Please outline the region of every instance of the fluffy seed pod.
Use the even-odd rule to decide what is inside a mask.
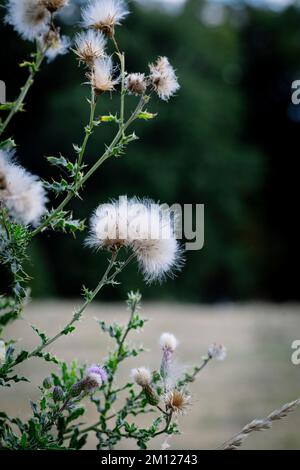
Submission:
[[[221,361],[222,361],[226,358],[227,354],[227,351],[225,347],[221,344],[218,344],[214,343],[210,345],[208,349],[208,355],[211,359],[215,359]]]
[[[152,379],[150,370],[144,367],[139,367],[141,368],[132,369],[131,373],[131,377],[137,385],[141,386],[142,388],[146,387],[150,385]]]
[[[178,345],[178,341],[174,334],[165,332],[167,333],[163,333],[160,338],[160,345],[163,351],[166,350],[168,350],[173,353],[177,347]]]
[[[131,73],[126,76],[125,85],[125,87],[130,95],[131,94],[138,96],[138,95],[142,95],[146,92],[147,88],[147,82],[145,78],[145,75],[141,73]]]
[[[98,96],[104,92],[109,92],[113,91],[115,86],[119,81],[119,79],[114,79],[113,76],[113,70],[114,72],[112,58],[108,56],[103,56],[95,59],[91,72],[88,73],[87,76],[93,88],[96,95]]]
[[[94,28],[99,30],[109,37],[112,37],[114,34],[115,26],[120,24],[123,19],[127,16],[129,12],[127,8],[124,0],[90,0],[87,4],[82,10],[82,23],[85,28]]]
[[[77,34],[75,38],[75,47],[74,51],[78,58],[80,62],[82,62],[91,68],[96,60],[105,55],[105,49],[107,41],[103,33],[95,30],[88,30]]]
[[[41,183],[38,178],[30,173],[20,166],[13,162],[12,154],[0,150],[0,200],[6,207],[11,217],[17,222],[26,225],[37,225],[41,217],[46,211],[46,204],[47,200],[45,191]]]
[[[25,39],[32,41],[36,40],[39,36],[48,30],[51,16],[49,10],[42,4],[40,0],[8,0],[7,9],[6,21]]]
[[[180,87],[175,71],[171,65],[166,57],[159,57],[155,64],[149,64],[150,74],[149,79],[151,84],[153,88],[161,99],[165,101],[168,101],[170,97],[174,95],[178,91]]]

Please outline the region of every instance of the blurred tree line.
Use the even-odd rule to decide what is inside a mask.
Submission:
[[[294,169],[295,151],[299,129],[300,109],[291,104],[291,82],[300,77],[300,11],[294,7],[278,12],[242,6],[238,3],[223,8],[223,21],[209,22],[202,13],[208,4],[201,0],[189,0],[180,14],[172,15],[131,5],[132,14],[117,32],[119,42],[127,53],[127,70],[132,71],[146,71],[148,62],[160,55],[167,55],[177,70],[182,88],[176,97],[167,104],[153,99],[148,110],[159,113],[157,119],[149,123],[139,122],[136,131],[141,140],[129,147],[126,156],[107,162],[85,188],[83,200],[73,201],[72,208],[76,217],[87,218],[99,203],[122,194],[144,196],[169,203],[205,203],[205,246],[201,251],[187,252],[185,269],[178,277],[159,286],[146,288],[134,265],[122,275],[122,284],[115,290],[104,290],[102,299],[123,298],[127,289],[140,288],[146,298],[172,298],[191,301],[220,301],[255,298],[276,300],[299,299],[298,280],[293,271],[297,249],[295,229],[297,173]],[[45,160],[44,155],[72,155],[72,143],[81,143],[83,127],[88,119],[87,89],[84,85],[84,70],[78,67],[72,53],[43,68],[30,95],[26,112],[15,119],[13,132],[19,146],[17,152],[23,165],[46,179],[57,175]],[[32,250],[33,262],[29,269],[33,277],[33,296],[79,296],[82,284],[93,288],[102,272],[106,255],[92,252],[82,246],[86,234],[74,238],[49,232],[36,240]],[[12,99],[25,77],[18,65],[30,50],[31,45],[21,41],[10,27],[2,26],[0,34],[1,79],[7,82],[8,99]],[[108,143],[114,130],[111,126],[103,124],[94,135],[88,153],[88,159],[94,160],[102,151],[104,143]],[[102,99],[97,111],[102,114],[116,110],[117,102],[113,96]],[[74,26],[63,24],[69,34],[74,35]],[[133,109],[133,102],[129,98],[127,108]]]

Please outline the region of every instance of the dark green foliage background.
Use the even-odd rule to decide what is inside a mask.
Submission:
[[[210,26],[200,21],[199,13],[204,3],[198,0],[189,0],[184,10],[178,15],[167,15],[160,11],[145,10],[131,4],[132,13],[124,26],[117,31],[118,40],[127,54],[127,70],[132,71],[146,71],[148,62],[160,55],[167,55],[177,70],[182,88],[175,99],[167,104],[154,99],[147,110],[159,113],[155,121],[138,123],[136,131],[141,140],[129,146],[126,156],[108,161],[90,181],[83,194],[83,200],[73,202],[74,217],[87,218],[98,203],[121,194],[146,196],[169,203],[205,203],[205,246],[200,252],[187,252],[185,268],[180,276],[158,287],[146,288],[134,265],[122,275],[122,284],[115,290],[108,289],[102,294],[105,299],[123,298],[129,289],[141,289],[145,298],[173,298],[190,301],[210,301],[261,298],[275,300],[299,299],[298,283],[292,269],[297,251],[295,219],[298,176],[295,167],[300,111],[291,102],[291,82],[300,77],[300,12],[292,7],[279,13],[239,6],[228,8],[225,22],[217,26]],[[84,70],[78,67],[71,53],[44,67],[31,92],[26,114],[19,115],[10,129],[19,146],[17,151],[21,164],[47,179],[56,174],[47,164],[44,155],[73,155],[72,143],[80,143],[88,116],[88,105],[84,102],[89,90],[84,85]],[[81,246],[85,235],[76,238],[50,233],[39,237],[32,247],[33,296],[79,296],[82,284],[93,288],[104,268],[105,254],[96,254]],[[0,37],[1,79],[7,83],[8,99],[12,100],[26,75],[17,66],[30,50],[30,45],[21,41],[8,26],[1,26]],[[104,124],[96,132],[88,149],[87,160],[93,162],[102,152],[104,143],[109,143],[114,130],[112,125]],[[116,109],[118,103],[115,96],[101,99],[98,110],[101,115]],[[133,109],[133,101],[128,100],[127,109]],[[73,35],[75,29],[67,25],[68,32]],[[7,280],[3,271],[0,278]]]

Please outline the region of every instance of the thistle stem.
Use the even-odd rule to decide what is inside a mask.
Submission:
[[[113,150],[117,144],[121,141],[122,137],[122,131],[120,128],[115,137],[112,141],[110,145],[99,159],[79,181],[75,184],[73,189],[68,192],[65,198],[57,208],[53,211],[51,215],[44,220],[45,221],[33,231],[31,233],[31,237],[35,236],[48,226],[56,217],[59,212],[64,209],[78,191],[84,184],[104,162],[113,154]],[[142,96],[136,108],[127,121],[124,125],[123,132],[128,128],[137,117],[142,110],[147,101],[146,97]]]
[[[8,115],[6,119],[0,127],[0,136],[3,134],[15,114],[19,112],[22,108],[25,99],[30,89],[34,82],[34,78],[39,70],[45,56],[45,51],[40,50],[39,46],[37,46],[34,65],[30,67],[30,72],[28,77],[24,85],[21,89],[18,97]]]
[[[77,168],[75,178],[75,184],[77,183],[80,175],[80,169],[86,149],[87,144],[91,135],[92,135],[94,126],[94,118],[97,104],[97,100],[92,86],[91,89],[90,112],[89,123],[85,128],[85,136],[82,144],[80,150],[77,162]]]
[[[112,255],[106,270],[98,284],[94,290],[90,294],[79,310],[74,313],[72,318],[70,322],[68,322],[62,330],[54,336],[46,341],[41,345],[36,348],[25,358],[23,362],[27,359],[39,356],[42,351],[61,337],[67,334],[68,329],[73,326],[73,324],[79,321],[84,311],[95,298],[102,288],[107,284],[111,282],[122,270],[127,264],[126,262],[119,268],[115,270],[112,276],[108,276],[113,267],[117,258],[118,251],[113,251]],[[10,365],[10,371],[18,363],[14,362]]]

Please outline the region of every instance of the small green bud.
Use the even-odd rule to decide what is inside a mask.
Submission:
[[[50,389],[52,386],[53,385],[52,380],[50,377],[46,377],[43,381],[43,387],[46,389]]]
[[[55,386],[53,390],[53,394],[52,395],[54,402],[56,402],[61,401],[64,397],[64,392],[60,386]]]

